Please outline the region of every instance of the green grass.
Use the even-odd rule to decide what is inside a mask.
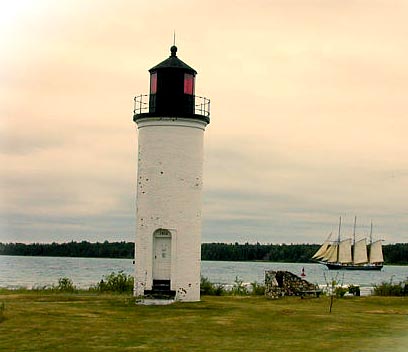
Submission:
[[[177,303],[167,306],[147,306],[135,305],[132,297],[123,295],[100,295],[85,293],[74,294],[21,291],[14,292],[2,290],[0,294],[0,304],[4,303],[3,319],[0,323],[0,351],[197,351],[398,351],[405,351],[408,344],[408,300],[404,297],[349,297],[335,300],[332,314],[328,313],[329,301],[327,297],[304,299],[289,297],[278,300],[268,300],[263,297],[245,296],[205,296],[200,303]]]

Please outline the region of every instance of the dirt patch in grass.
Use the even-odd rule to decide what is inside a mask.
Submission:
[[[406,312],[394,310],[371,310],[373,311],[368,311],[365,313],[370,314],[385,314],[390,315],[388,314],[395,315],[393,314],[404,315],[408,315],[408,313]]]

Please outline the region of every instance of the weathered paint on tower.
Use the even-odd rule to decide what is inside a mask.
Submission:
[[[135,279],[135,296],[158,295],[174,296],[177,301],[198,301],[200,297],[201,218],[203,155],[203,140],[205,128],[209,122],[209,100],[194,95],[196,71],[181,61],[176,55],[177,47],[172,47],[170,57],[150,70],[150,89],[148,111],[144,96],[136,97],[134,119],[138,128],[138,162],[136,214]]]

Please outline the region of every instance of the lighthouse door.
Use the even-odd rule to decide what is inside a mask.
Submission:
[[[153,280],[170,280],[171,268],[171,234],[169,230],[163,229],[159,229],[154,232],[153,239]]]

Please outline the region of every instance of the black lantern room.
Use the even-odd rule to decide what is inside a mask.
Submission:
[[[172,46],[170,50],[172,55],[167,59],[150,69],[150,91],[148,97],[148,109],[146,100],[143,95],[135,97],[134,121],[144,118],[153,117],[174,117],[199,119],[209,123],[209,100],[195,95],[195,77],[197,73],[194,69],[186,64],[177,57],[177,46]]]

